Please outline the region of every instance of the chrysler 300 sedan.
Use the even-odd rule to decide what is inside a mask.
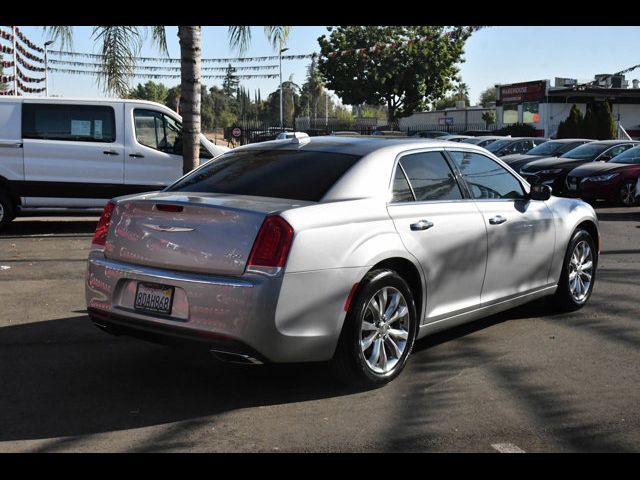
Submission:
[[[492,154],[474,145],[426,139],[323,137],[301,137],[239,147],[205,164],[162,191],[117,198],[106,205],[92,242],[86,281],[86,298],[90,317],[97,326],[110,333],[203,346],[221,359],[250,363],[327,361],[341,377],[365,386],[380,386],[399,375],[417,338],[546,296],[561,310],[579,309],[589,300],[594,284],[600,244],[597,219],[592,207],[578,199],[552,197],[546,185],[531,185]]]

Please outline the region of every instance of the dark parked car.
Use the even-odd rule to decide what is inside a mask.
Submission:
[[[436,138],[450,135],[450,133],[441,131],[416,131],[408,134],[409,137],[426,138]]]
[[[639,199],[635,197],[635,190],[640,174],[640,146],[627,150],[606,163],[600,162],[593,162],[582,165],[570,171],[567,176],[566,185],[569,195],[578,196],[587,201],[604,200],[618,203],[628,207],[637,204]]]
[[[566,193],[565,182],[567,174],[576,167],[593,161],[606,162],[625,151],[640,143],[636,141],[624,140],[606,140],[604,141],[594,141],[578,147],[558,157],[545,158],[531,162],[520,170],[520,174],[531,183],[541,182],[551,187],[554,195],[562,195]]]
[[[501,157],[508,155],[515,154],[524,153],[530,150],[534,147],[547,141],[549,139],[538,137],[510,137],[512,138],[507,138],[493,142],[484,147],[496,156]]]
[[[463,143],[467,143],[476,145],[484,148],[488,145],[498,140],[503,140],[511,137],[501,136],[490,135],[488,136],[481,136],[468,138],[461,141]]]
[[[553,156],[559,156],[570,151],[575,148],[586,143],[592,142],[594,140],[582,139],[561,139],[548,141],[541,144],[522,154],[517,154],[507,155],[501,158],[506,163],[512,168],[517,171],[532,161]]]

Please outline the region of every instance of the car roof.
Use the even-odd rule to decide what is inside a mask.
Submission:
[[[624,139],[615,139],[613,140],[603,140],[593,141],[592,144],[613,145],[621,143],[636,143],[636,144],[640,143],[639,141]]]
[[[427,138],[371,136],[348,137],[344,136],[318,136],[309,138],[301,142],[289,140],[279,140],[256,143],[235,148],[234,151],[266,150],[279,149],[317,151],[332,153],[339,153],[363,156],[382,149],[388,149],[400,152],[407,149],[416,148],[459,148],[472,149],[484,152],[483,148],[470,144],[464,144],[443,140]]]

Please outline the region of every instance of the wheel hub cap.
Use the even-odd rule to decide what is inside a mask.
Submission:
[[[580,241],[574,248],[571,256],[569,268],[569,287],[570,293],[575,301],[580,302],[585,300],[591,285],[593,273],[593,255],[589,244],[585,241]]]
[[[367,304],[361,328],[360,337],[361,352],[368,367],[375,373],[382,374],[390,372],[397,364],[406,349],[409,332],[410,318],[406,300],[402,293],[394,287],[384,287],[373,295]]]

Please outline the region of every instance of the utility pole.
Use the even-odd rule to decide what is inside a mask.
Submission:
[[[288,50],[288,48],[280,48],[279,53],[279,59],[280,93],[280,123],[281,131],[284,131],[283,118],[283,103],[282,80],[282,53]],[[280,42],[280,47],[282,47],[282,42]]]
[[[16,36],[17,34],[15,26],[12,26],[13,42],[13,58],[14,66],[13,70],[14,74],[14,87],[13,92],[16,97],[18,94],[18,88],[17,58],[17,40]]]

